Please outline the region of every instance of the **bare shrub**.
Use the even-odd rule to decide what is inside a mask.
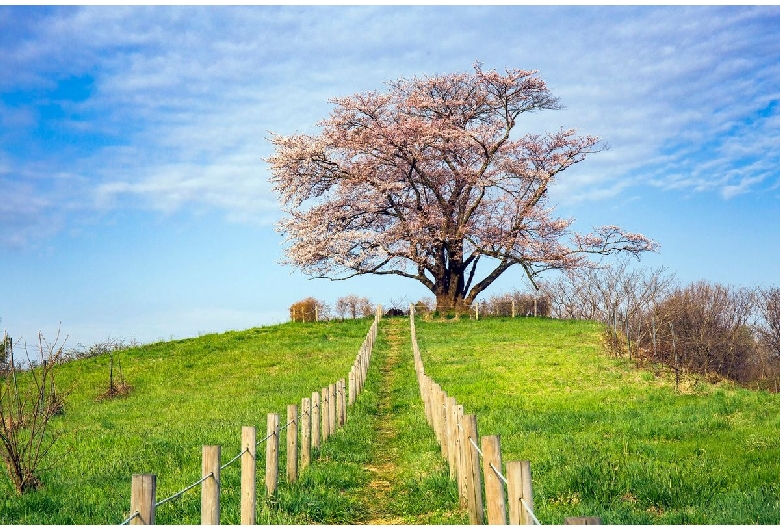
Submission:
[[[631,267],[629,261],[624,259],[607,266],[581,269],[567,273],[557,283],[541,283],[540,287],[549,302],[551,315],[561,318],[596,320],[603,323],[611,337],[605,336],[604,340],[609,350],[616,354],[637,355],[638,345],[647,339],[651,331],[647,324],[645,315],[671,292],[676,284],[674,276],[663,267],[652,269]]]
[[[125,380],[121,365],[121,360],[118,355],[118,350],[108,351],[109,359],[109,384],[107,390],[97,398],[102,401],[119,397],[126,397],[131,392],[133,387]],[[115,380],[114,373],[114,362],[116,356],[118,368],[118,380]]]
[[[751,289],[730,287],[701,281],[682,288],[678,288],[645,315],[645,326],[652,330],[652,339],[644,337],[643,346],[656,359],[672,366],[704,374],[715,374],[745,383],[753,377],[758,366],[757,345],[751,323],[755,299],[754,293]]]
[[[757,299],[756,303],[757,319],[756,327],[758,339],[757,383],[760,387],[762,382],[770,383],[768,388],[777,393],[780,388],[780,288],[772,287],[757,290]]]
[[[759,317],[759,322],[757,327],[761,342],[765,345],[770,355],[780,361],[780,288],[774,287],[761,289],[757,292],[757,306]]]
[[[544,294],[538,294],[523,292],[515,290],[511,292],[493,296],[487,299],[480,308],[481,315],[490,316],[510,317],[515,316],[549,316],[551,307],[549,300]]]
[[[359,296],[354,294],[351,294],[337,299],[335,307],[335,311],[338,316],[342,318],[355,318],[371,316],[374,312],[374,308],[368,298]]]
[[[39,362],[25,371],[14,361],[13,347],[7,347],[9,362],[0,379],[0,454],[14,488],[19,495],[36,489],[40,486],[39,467],[58,437],[47,427],[54,416],[62,413],[67,392],[57,388],[55,382],[55,369],[64,358],[63,343],[59,343],[59,332],[54,342],[50,344],[39,333],[38,348]]]

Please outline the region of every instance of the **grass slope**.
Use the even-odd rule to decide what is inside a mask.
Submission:
[[[427,372],[470,413],[476,413],[480,435],[500,434],[503,460],[531,460],[536,513],[543,524],[561,524],[566,516],[601,516],[604,524],[778,524],[780,513],[780,396],[750,391],[723,384],[688,383],[675,393],[673,378],[660,371],[635,369],[628,360],[607,357],[600,348],[599,327],[593,323],[530,318],[419,322],[416,330]]]
[[[108,388],[108,356],[63,364],[57,376],[59,388],[73,387],[64,412],[51,426],[62,434],[42,476],[43,489],[18,498],[5,478],[0,476],[0,524],[117,524],[129,514],[131,476],[135,473],[156,473],[158,501],[200,479],[202,445],[221,445],[223,463],[239,452],[241,425],[257,425],[259,438],[265,436],[266,414],[277,411],[283,419],[288,405],[347,375],[370,324],[369,320],[340,322],[280,325],[145,346],[119,353],[125,380],[135,388],[129,397],[100,402],[95,399]],[[198,524],[200,520],[200,493],[196,489],[157,509],[158,524]],[[222,472],[222,523],[239,523],[239,466],[233,465]],[[258,516],[258,523],[301,522],[297,519],[272,511]],[[258,460],[262,461],[263,447],[258,447]]]
[[[675,392],[672,379],[660,371],[636,370],[629,361],[607,357],[601,350],[597,324],[537,319],[492,319],[481,321],[418,322],[418,339],[428,372],[478,420],[480,434],[501,434],[504,460],[528,459],[532,463],[536,511],[542,523],[560,524],[566,516],[595,515],[612,524],[773,523],[780,521],[780,402],[778,396],[721,385],[685,382],[682,393]],[[59,387],[74,387],[63,414],[53,426],[62,433],[40,491],[17,498],[6,480],[0,480],[0,524],[116,524],[128,514],[131,475],[135,473],[156,473],[159,500],[200,479],[201,445],[221,444],[223,463],[239,452],[240,425],[256,425],[263,434],[267,412],[278,412],[284,418],[287,405],[346,375],[370,324],[369,320],[283,325],[150,345],[119,354],[126,380],[135,388],[130,397],[98,402],[108,383],[107,356],[65,364],[58,377]],[[408,321],[383,321],[365,391],[350,412],[346,427],[333,435],[295,486],[281,482],[277,498],[265,499],[260,475],[258,524],[343,524],[392,522],[428,524],[465,522],[421,409],[408,343]],[[158,524],[199,524],[200,505],[198,489],[158,508]],[[239,523],[239,473],[236,465],[222,471],[222,524]],[[262,467],[264,446],[259,446],[258,459]]]

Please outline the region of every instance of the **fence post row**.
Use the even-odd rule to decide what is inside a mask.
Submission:
[[[279,414],[269,412],[267,419],[265,482],[268,497],[274,496],[278,488],[279,474],[279,439],[281,429],[287,428],[287,481],[296,482],[299,472],[311,464],[312,448],[318,449],[338,428],[345,426],[347,419],[347,406],[354,404],[364,386],[382,312],[379,305],[374,320],[351,367],[348,378],[343,378],[322,388],[322,392],[313,391],[310,397],[302,398],[299,413],[297,404],[287,405],[287,426],[280,428]],[[159,503],[156,502],[156,476],[151,474],[133,474],[131,487],[130,516],[121,524],[156,524],[156,507],[201,484],[201,524],[219,524],[220,514],[220,470],[237,459],[241,458],[241,524],[256,525],[256,446],[256,427],[243,426],[241,437],[241,453],[225,465],[220,467],[221,446],[203,446],[201,480]]]
[[[415,312],[414,304],[410,304],[410,318],[411,338],[415,369],[426,418],[440,444],[442,457],[448,461],[451,479],[457,482],[460,506],[468,510],[470,524],[484,524],[486,510],[488,524],[520,524],[527,525],[540,524],[533,512],[533,495],[530,462],[526,460],[506,462],[506,477],[503,472],[499,435],[482,436],[480,450],[476,416],[472,414],[465,414],[463,406],[445,392],[425,371],[416,337]],[[598,517],[570,517],[565,520],[565,524],[602,524]],[[477,303],[476,320],[479,311]],[[483,482],[485,498],[483,503]]]

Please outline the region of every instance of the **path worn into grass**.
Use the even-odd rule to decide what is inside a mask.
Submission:
[[[371,479],[368,485],[366,501],[367,511],[371,516],[367,524],[375,525],[390,524],[403,524],[403,520],[397,516],[391,515],[394,511],[391,505],[392,501],[391,493],[393,484],[397,483],[400,469],[399,462],[399,452],[397,447],[398,433],[393,417],[393,390],[398,382],[397,368],[401,358],[402,333],[398,325],[400,321],[394,320],[386,327],[387,350],[379,370],[381,379],[379,389],[378,413],[375,419],[375,459],[364,468],[371,473]]]
[[[449,480],[449,473],[433,432],[425,420],[424,407],[419,393],[411,349],[409,321],[403,318],[390,318],[381,320],[365,388],[349,412],[346,425],[331,436],[298,483],[280,489],[275,509],[296,518],[296,524],[362,524],[380,525],[401,524],[468,524],[468,516],[459,506],[456,483]]]
[[[465,515],[459,510],[455,485],[448,480],[448,472],[432,431],[427,425],[414,371],[408,319],[388,319],[380,325],[379,360],[378,409],[374,424],[375,432],[373,459],[363,468],[371,473],[371,478],[363,492],[368,519],[365,524],[463,524]]]

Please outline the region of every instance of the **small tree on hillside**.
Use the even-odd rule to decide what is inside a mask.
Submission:
[[[271,164],[273,189],[279,194],[287,216],[276,228],[287,237],[286,262],[314,277],[344,279],[364,274],[397,275],[419,281],[436,296],[437,310],[465,311],[504,271],[519,265],[533,284],[540,273],[553,269],[571,270],[589,263],[586,255],[625,252],[636,255],[656,248],[657,244],[640,234],[629,233],[615,226],[602,227],[587,235],[570,231],[573,219],[557,218],[548,202],[548,192],[559,173],[605,147],[596,136],[577,136],[573,129],[550,133],[517,135],[516,129],[525,113],[562,108],[540,77],[528,70],[485,71],[476,63],[473,73],[458,73],[388,82],[388,92],[369,92],[331,100],[336,106],[330,117],[321,122],[321,135],[271,136],[275,151],[267,160]]]
[[[63,343],[58,343],[59,338],[51,345],[39,333],[39,366],[28,370],[20,370],[13,358],[13,348],[9,349],[9,365],[7,371],[0,379],[0,454],[14,488],[19,495],[37,489],[40,485],[39,469],[44,459],[56,440],[56,436],[49,430],[49,423],[54,416],[62,412],[66,393],[55,386],[55,371],[63,356]]]
[[[312,297],[308,297],[291,305],[289,309],[290,319],[294,322],[313,322],[319,320],[326,320],[329,316],[329,309],[327,304]]]
[[[772,287],[773,288],[761,289],[758,294],[758,312],[760,316],[760,323],[758,328],[761,339],[773,356],[780,361],[780,288]]]
[[[760,379],[774,379],[774,391],[778,392],[780,377],[780,288],[773,287],[758,290],[757,297],[757,304],[758,322],[757,329],[761,350]]]

